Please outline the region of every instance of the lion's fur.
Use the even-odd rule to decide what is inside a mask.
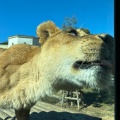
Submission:
[[[37,34],[39,38],[42,45],[41,47],[32,47],[29,45],[22,45],[24,44],[15,45],[6,50],[0,57],[0,107],[5,108],[13,108],[17,110],[22,109],[30,109],[38,100],[46,95],[51,95],[52,93],[61,89],[72,89],[79,86],[82,86],[83,84],[81,81],[85,82],[91,86],[100,87],[104,87],[109,86],[110,78],[109,74],[109,70],[102,70],[99,76],[97,72],[102,69],[99,67],[95,67],[87,69],[77,69],[73,67],[74,63],[77,61],[88,61],[88,62],[112,57],[111,55],[112,49],[108,50],[110,46],[105,43],[98,35],[89,35],[85,33],[82,35],[80,35],[80,31],[78,29],[78,36],[71,35],[69,32],[60,30],[53,22],[49,21],[39,25],[37,28]],[[102,55],[100,54],[102,48],[103,50]]]
[[[0,49],[0,55],[7,49],[1,48]]]
[[[44,23],[39,25],[37,28],[36,32],[39,39],[39,42],[42,44],[40,45],[44,44],[48,37],[50,37],[50,36],[60,30],[58,29],[60,28],[56,27],[56,25],[51,21],[47,21],[49,22],[44,22]]]

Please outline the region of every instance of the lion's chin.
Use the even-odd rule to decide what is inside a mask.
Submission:
[[[83,87],[88,87],[98,89],[104,89],[108,87],[109,87],[109,83],[111,82],[110,74],[110,70],[108,66],[105,64],[104,64],[100,61],[85,62],[83,63],[80,61],[76,61],[73,65],[71,70],[71,67],[68,68],[66,67],[64,70],[62,69],[60,73],[59,71],[59,76],[55,77],[55,83],[54,81],[53,85],[56,90],[66,90],[64,89],[68,90],[77,89]],[[62,68],[63,68],[64,67],[60,67]],[[67,68],[67,70],[65,69]]]
[[[112,81],[109,67],[104,65],[103,66],[98,62],[94,63],[90,63],[86,65],[86,64],[79,67],[76,73],[76,81],[77,79],[79,83],[82,83],[82,86],[86,86],[91,88],[100,89],[104,89],[108,88],[113,84],[111,83]]]

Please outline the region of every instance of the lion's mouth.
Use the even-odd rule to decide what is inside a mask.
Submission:
[[[73,65],[73,67],[76,69],[80,69],[78,68],[83,69],[87,69],[94,66],[99,66],[109,68],[111,68],[112,65],[110,61],[106,60],[96,60],[98,61],[93,61],[89,62],[85,61],[76,61]]]

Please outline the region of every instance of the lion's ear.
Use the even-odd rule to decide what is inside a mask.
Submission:
[[[49,21],[45,22],[39,25],[37,28],[36,32],[39,39],[39,43],[43,45],[47,39],[49,37],[53,34],[57,32],[58,30],[59,32],[59,28],[57,27],[56,26],[52,21]]]

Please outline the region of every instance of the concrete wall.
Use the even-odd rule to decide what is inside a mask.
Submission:
[[[13,45],[18,44],[18,37],[12,37],[14,38],[9,38],[8,41],[8,47],[12,46]]]
[[[25,36],[17,35],[18,36],[13,36],[8,38],[8,47],[9,47],[15,44],[26,44],[33,45],[40,46],[39,41],[36,37],[29,36]]]
[[[32,45],[33,43],[33,39],[31,38],[22,38],[18,37],[18,44],[27,44]]]

